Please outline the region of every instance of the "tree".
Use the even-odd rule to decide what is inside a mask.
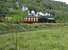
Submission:
[[[16,9],[16,1],[14,0],[0,0],[0,12],[4,12],[8,13],[9,12],[13,10],[11,9]]]

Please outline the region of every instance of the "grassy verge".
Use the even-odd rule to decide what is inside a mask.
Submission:
[[[20,32],[14,33],[4,34],[0,35],[0,49],[3,50],[18,50],[18,49],[21,50],[68,50],[68,26],[60,26],[62,27],[58,26],[53,26],[55,27],[51,26],[53,27],[46,27],[46,28],[34,31],[24,32]],[[40,26],[39,25],[39,27],[40,27]],[[16,41],[16,39],[17,39],[17,40]],[[17,48],[17,49],[16,49],[16,48]]]
[[[40,23],[36,24],[38,23],[32,24],[21,24],[23,23],[17,24],[15,24],[11,23],[13,24],[9,23],[0,23],[0,34],[10,33],[15,32],[22,32],[33,31],[45,29],[57,28],[58,26],[58,28],[61,27],[68,26],[68,24],[63,24],[55,23],[57,24],[54,23],[50,24],[46,23],[45,25],[45,23],[41,24],[43,23]]]

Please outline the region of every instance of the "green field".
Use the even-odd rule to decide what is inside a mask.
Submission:
[[[68,50],[68,26],[59,26],[61,27],[57,26],[53,26],[55,27],[50,27],[46,28],[46,27],[42,29],[31,31],[26,32],[28,31],[25,32],[19,32],[15,33],[17,32],[13,33],[1,34],[0,37],[0,50]]]

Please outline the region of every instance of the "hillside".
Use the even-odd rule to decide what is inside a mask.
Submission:
[[[49,12],[55,16],[57,20],[57,22],[66,22],[67,24],[68,20],[66,19],[68,19],[67,15],[68,17],[68,5],[67,5],[64,3],[56,1],[48,0],[3,0],[1,1],[0,2],[0,11],[7,12],[7,16],[17,16],[21,17],[19,16],[24,17],[25,16],[23,12],[21,10],[22,5],[26,6],[30,9],[29,10],[35,9],[33,10],[45,12]],[[15,3],[18,2],[18,4]],[[4,3],[4,4],[3,5],[3,3]],[[19,6],[18,7],[18,5],[19,5]],[[27,14],[27,13],[26,12],[26,14]]]

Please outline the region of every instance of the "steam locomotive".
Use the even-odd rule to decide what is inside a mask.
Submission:
[[[30,17],[25,17],[23,21],[25,22],[23,23],[56,23],[56,19],[54,17],[48,16],[37,16],[39,17],[35,16],[28,16]]]

